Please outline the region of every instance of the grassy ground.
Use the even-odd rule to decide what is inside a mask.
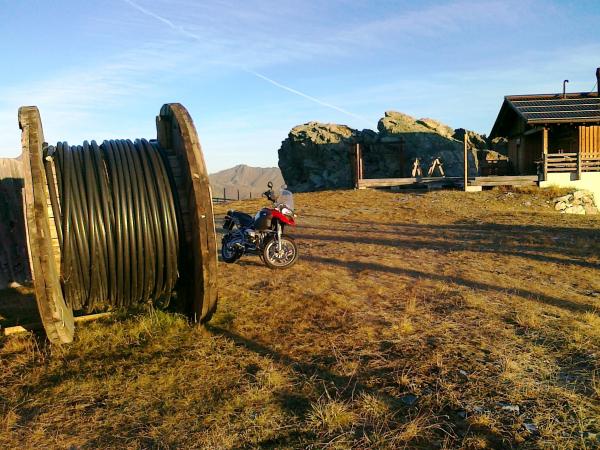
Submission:
[[[489,191],[481,193],[441,192],[414,194],[371,191],[326,192],[296,196],[299,227],[292,232],[300,245],[301,261],[290,271],[270,271],[251,256],[234,265],[220,264],[220,305],[213,321],[204,329],[193,327],[177,315],[154,312],[85,325],[79,328],[75,344],[62,348],[51,348],[34,335],[11,336],[0,341],[0,448],[428,448],[504,448],[591,449],[600,447],[600,384],[600,217],[561,215],[553,211],[543,193]],[[259,200],[218,207],[219,214],[231,206],[251,212],[259,208]]]

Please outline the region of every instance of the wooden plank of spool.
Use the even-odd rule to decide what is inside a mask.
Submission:
[[[186,252],[192,260],[189,262],[191,269],[182,274],[182,279],[178,287],[186,289],[185,295],[193,297],[192,317],[195,321],[202,322],[208,321],[216,308],[217,298],[217,249],[211,189],[201,147],[195,126],[187,110],[180,103],[164,104],[157,119],[157,138],[161,148],[166,150],[171,167],[181,176],[177,190],[181,204],[187,206],[183,212],[186,241]]]
[[[31,331],[40,329],[42,325],[38,323],[33,323],[29,324],[19,325],[4,328],[0,328],[0,335],[8,336],[14,334],[23,333]],[[114,313],[110,312],[91,314],[80,316],[74,317],[75,324],[88,322],[110,317]]]
[[[48,213],[49,195],[43,161],[42,146],[44,139],[40,115],[36,106],[19,107],[19,124],[21,131],[23,171],[24,180],[25,208],[30,265],[36,300],[44,328],[50,341],[56,344],[67,343],[73,341],[74,327],[73,311],[64,300],[59,280],[60,268],[56,266],[60,259],[59,248],[52,245],[52,230],[55,226]]]

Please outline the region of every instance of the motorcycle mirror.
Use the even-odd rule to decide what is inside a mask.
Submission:
[[[270,180],[267,185],[269,189],[273,188],[273,184]]]

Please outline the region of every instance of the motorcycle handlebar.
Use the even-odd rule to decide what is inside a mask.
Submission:
[[[273,191],[271,190],[267,190],[269,191],[265,191],[262,195],[266,197],[269,200],[273,202],[275,202],[275,198],[274,200],[272,196],[273,195]]]

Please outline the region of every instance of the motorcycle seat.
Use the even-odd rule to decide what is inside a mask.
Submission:
[[[248,227],[252,225],[254,222],[254,218],[248,214],[238,211],[233,210],[229,212],[229,215],[233,218],[238,220],[240,224],[244,227]]]

